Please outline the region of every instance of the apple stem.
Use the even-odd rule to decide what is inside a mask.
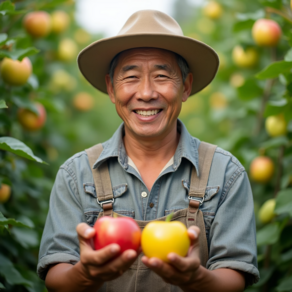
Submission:
[[[172,218],[174,213],[171,213],[166,217],[165,222],[170,222]]]

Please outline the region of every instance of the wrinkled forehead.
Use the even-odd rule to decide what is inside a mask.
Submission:
[[[147,62],[153,60],[157,61],[155,62],[167,63],[172,66],[176,66],[177,65],[176,58],[176,54],[173,52],[166,50],[158,48],[136,48],[132,49],[126,50],[120,53],[118,57],[118,64],[124,63],[133,62],[137,61],[143,63],[143,62]]]

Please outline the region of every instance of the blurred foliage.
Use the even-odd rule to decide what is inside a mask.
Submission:
[[[79,73],[76,63],[76,53],[93,41],[99,39],[102,35],[90,35],[76,23],[74,17],[75,5],[73,1],[57,0],[45,1],[20,0],[16,1],[0,1],[0,60],[7,58],[18,60],[28,57],[32,64],[33,72],[23,86],[9,86],[0,76],[0,185],[10,187],[11,193],[0,205],[0,290],[13,291],[45,291],[44,283],[40,281],[35,273],[40,240],[48,208],[49,196],[58,167],[70,156],[110,137],[121,122],[107,96],[94,89]],[[272,159],[275,169],[274,176],[265,183],[252,182],[257,221],[258,257],[261,280],[248,291],[292,291],[292,149],[292,49],[292,35],[291,31],[292,13],[289,0],[225,0],[217,1],[222,9],[218,16],[207,12],[205,7],[190,6],[187,1],[177,0],[174,7],[176,16],[186,35],[207,43],[217,51],[221,62],[217,77],[209,86],[183,104],[180,117],[192,135],[202,140],[216,144],[234,154],[249,171],[251,163],[257,156],[266,156]],[[66,13],[70,23],[61,33],[56,30],[41,38],[32,38],[24,28],[24,17],[31,11],[45,11],[50,15],[58,9]],[[282,37],[276,47],[268,48],[256,46],[251,33],[254,22],[262,17],[275,20],[282,28]],[[32,113],[38,113],[35,102],[42,104],[46,111],[45,125],[33,131],[23,126],[19,117],[19,109],[28,109]],[[235,45],[245,49],[252,48],[257,52],[258,60],[253,66],[242,68],[235,64],[232,56]],[[283,136],[271,137],[264,127],[266,118],[279,114],[283,116],[287,124],[287,131]],[[263,223],[258,218],[260,208],[268,199],[276,199],[274,214],[269,222]],[[65,47],[65,58],[59,49]]]

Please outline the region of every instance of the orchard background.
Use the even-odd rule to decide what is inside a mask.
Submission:
[[[102,35],[91,35],[78,25],[74,18],[75,2],[62,0],[42,1],[19,0],[15,1],[0,1],[0,186],[0,290],[13,291],[46,291],[44,284],[36,275],[38,250],[47,212],[50,193],[58,168],[70,156],[110,137],[121,122],[107,96],[93,89],[78,71],[76,61],[77,52]],[[234,154],[245,167],[250,176],[254,198],[257,227],[258,261],[261,277],[258,283],[247,290],[252,291],[292,291],[292,86],[292,13],[290,0],[238,0],[206,1],[203,5],[194,7],[186,0],[176,0],[174,4],[174,17],[182,26],[184,34],[207,43],[217,51],[221,62],[217,77],[206,89],[192,97],[184,104],[180,116],[191,134],[202,140],[216,144]],[[276,22],[263,22],[257,32],[252,33],[255,21],[265,18]],[[35,20],[40,22],[36,31],[31,23]],[[269,41],[270,37],[272,42],[268,45],[257,43]],[[29,12],[39,12],[29,16]]]

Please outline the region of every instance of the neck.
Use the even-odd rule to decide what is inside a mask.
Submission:
[[[174,154],[176,150],[178,143],[180,134],[177,131],[177,124],[176,121],[170,131],[162,136],[156,137],[137,137],[130,131],[125,127],[124,145],[128,156],[135,161],[135,160],[146,161],[156,160],[157,161],[168,161]]]

